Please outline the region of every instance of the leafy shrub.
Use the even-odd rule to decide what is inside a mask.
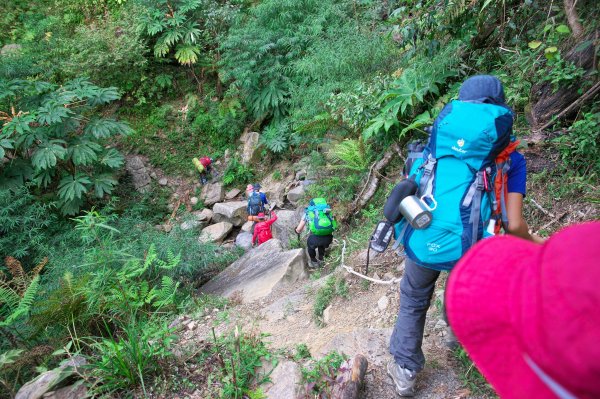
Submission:
[[[256,374],[258,370],[265,364],[271,363],[273,367],[278,363],[269,351],[264,340],[265,336],[261,334],[243,333],[237,328],[230,334],[216,337],[213,329],[213,343],[201,355],[202,360],[209,363],[212,368],[210,375],[208,388],[215,391],[213,395],[223,398],[240,398],[246,396],[252,397],[252,392],[256,392],[257,387],[267,381],[267,376]],[[214,387],[209,386],[213,380]]]
[[[36,259],[43,250],[47,242],[49,235],[48,229],[55,221],[52,206],[36,200],[25,185],[14,190],[0,189],[0,254],[10,254],[19,259],[26,257],[30,259]]]
[[[577,171],[584,175],[596,175],[600,174],[600,113],[585,113],[581,119],[573,123],[568,132],[563,134],[553,141],[557,143],[563,162],[566,167]]]
[[[249,183],[254,179],[254,173],[251,168],[251,167],[243,164],[236,158],[232,158],[227,167],[224,173],[222,181],[226,185],[233,185],[231,184],[241,185]]]
[[[73,78],[80,76],[86,76],[96,84],[101,85],[115,86],[126,92],[130,92],[140,85],[147,67],[148,62],[145,57],[147,50],[140,36],[135,30],[134,23],[136,9],[128,7],[126,12],[120,12],[118,16],[110,15],[105,19],[97,19],[93,24],[76,26],[73,35],[63,36],[56,39],[55,48],[56,58],[62,77]]]
[[[123,165],[123,157],[116,149],[102,147],[102,139],[121,134],[128,134],[132,131],[127,125],[110,118],[96,116],[97,108],[121,97],[115,88],[100,88],[83,79],[76,79],[60,87],[46,82],[17,80],[0,82],[0,106],[12,110],[1,114],[3,122],[0,134],[0,157],[7,152],[10,161],[0,172],[0,187],[19,187],[30,181],[43,188],[51,188],[56,194],[61,212],[68,215],[76,214],[89,196],[102,198],[111,193],[117,182],[111,172]]]
[[[97,394],[115,394],[127,388],[131,389],[141,386],[143,394],[147,397],[146,382],[152,382],[151,378],[162,373],[166,361],[172,357],[170,350],[171,345],[177,338],[168,327],[168,322],[156,318],[148,319],[135,317],[126,324],[120,325],[118,338],[108,331],[109,336],[91,344],[94,353],[90,360],[92,375],[96,380],[92,390]]]
[[[344,278],[336,278],[334,275],[328,277],[325,283],[317,292],[313,309],[314,316],[321,318],[325,309],[329,306],[332,300],[337,296],[347,298],[348,294],[348,290]]]
[[[337,372],[341,365],[345,361],[345,356],[336,351],[332,351],[322,358],[316,361],[314,361],[307,367],[303,367],[301,371],[303,380],[307,385],[306,389],[308,395],[313,395],[322,393],[326,395],[326,397],[330,397],[334,385]]]

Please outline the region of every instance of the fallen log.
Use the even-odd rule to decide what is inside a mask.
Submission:
[[[351,359],[342,364],[340,371],[336,379],[335,385],[332,391],[331,398],[340,399],[356,399],[361,397],[360,392],[364,384],[364,381],[368,365],[367,359],[361,354],[357,354]]]
[[[341,220],[344,221],[360,211],[374,195],[378,188],[381,180],[381,175],[379,172],[386,167],[393,158],[394,154],[400,153],[400,149],[397,143],[394,143],[390,149],[384,153],[384,156],[378,161],[372,164],[369,171],[366,182],[363,188],[352,203],[349,205],[347,215]]]
[[[587,83],[591,81],[593,89],[598,80],[593,75],[595,70],[596,48],[595,43],[598,39],[600,32],[596,31],[584,36],[572,46],[570,50],[566,51],[562,54],[564,59],[573,63],[587,72],[584,76],[567,87],[561,87],[555,91],[552,82],[544,82],[534,85],[531,90],[532,105],[528,117],[534,131],[538,132],[550,126],[560,118],[572,115],[586,102],[594,98],[597,93],[595,89],[583,96],[578,91]]]

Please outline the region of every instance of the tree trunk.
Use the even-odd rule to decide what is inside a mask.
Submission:
[[[555,92],[552,83],[548,82],[542,82],[533,86],[531,90],[531,110],[528,116],[534,131],[539,131],[548,126],[553,117],[560,115],[560,117],[567,117],[575,113],[584,102],[578,102],[581,95],[578,91],[582,87],[584,83],[590,81],[590,75],[595,69],[595,64],[596,52],[594,42],[597,38],[599,32],[594,32],[577,41],[570,50],[564,53],[563,58],[586,70],[586,75],[582,78],[574,82],[569,87],[561,87]],[[576,102],[578,107],[569,107]],[[592,82],[592,86],[598,79],[594,78]],[[594,96],[590,96],[587,100],[591,100]]]
[[[579,38],[583,33],[583,28],[580,22],[579,23],[579,18],[576,10],[576,6],[577,0],[564,0],[564,7],[568,22],[568,23],[571,28],[574,37]]]

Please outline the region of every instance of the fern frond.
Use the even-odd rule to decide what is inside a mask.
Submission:
[[[0,326],[8,326],[12,324],[19,318],[28,314],[35,298],[38,292],[39,286],[39,280],[40,278],[38,274],[31,282],[24,293],[17,307],[4,321],[0,322]]]
[[[45,266],[48,262],[48,257],[44,257],[33,269],[30,274],[30,275],[32,278],[38,275],[39,275],[40,272]]]

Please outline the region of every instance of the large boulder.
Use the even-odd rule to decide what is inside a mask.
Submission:
[[[225,199],[228,200],[232,200],[238,196],[241,192],[241,190],[240,190],[236,188],[229,190],[225,195]]]
[[[242,141],[241,156],[241,160],[243,164],[250,164],[258,161],[260,154],[259,144],[260,134],[256,132],[244,132],[240,138],[241,143]]]
[[[273,237],[279,239],[285,247],[289,246],[290,238],[295,238],[296,236],[295,229],[301,220],[304,212],[302,208],[295,211],[287,210],[280,210],[276,212],[278,219],[272,226]]]
[[[248,250],[251,249],[252,245],[252,234],[248,232],[240,232],[242,233],[238,234],[235,240],[235,245],[244,249],[244,250]]]
[[[145,166],[143,159],[139,156],[127,156],[126,161],[125,168],[127,172],[131,177],[133,185],[136,191],[143,193],[150,191],[150,186],[151,178],[149,172]]]
[[[273,174],[268,176],[261,181],[262,191],[265,193],[270,203],[272,208],[275,206],[283,207],[286,199],[285,194],[288,187],[293,183],[295,174],[291,173],[276,179]]]
[[[304,397],[303,393],[302,377],[300,368],[298,364],[290,360],[286,360],[279,363],[269,376],[271,381],[264,386],[263,387],[267,399],[280,399],[284,398],[289,399],[294,399]]]
[[[299,201],[303,199],[305,194],[305,190],[304,185],[301,184],[296,187],[292,189],[288,192],[287,197],[288,201],[294,205],[296,205]]]
[[[225,237],[229,234],[233,227],[232,223],[226,222],[221,222],[207,227],[203,229],[198,240],[203,243],[211,242],[218,243],[222,242]]]
[[[38,399],[43,397],[48,392],[58,385],[67,378],[79,372],[78,369],[87,363],[83,357],[79,356],[75,356],[62,363],[59,367],[45,372],[41,374],[33,380],[28,382],[22,386],[16,394],[15,399]]]
[[[203,202],[206,206],[210,206],[223,200],[224,198],[224,191],[222,183],[218,182],[213,183],[209,183],[204,185],[202,189],[201,196]]]
[[[307,277],[305,256],[303,249],[297,249],[285,251],[280,241],[276,239],[271,239],[258,247],[251,250],[202,287],[201,292],[228,297],[239,291],[244,302],[250,302],[269,295],[276,286],[283,284],[293,284]]]
[[[213,213],[214,211],[213,220],[216,222],[227,221],[236,226],[240,226],[247,221],[247,201],[234,201],[230,202],[218,203],[213,206]]]

